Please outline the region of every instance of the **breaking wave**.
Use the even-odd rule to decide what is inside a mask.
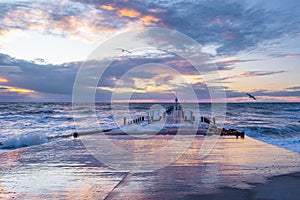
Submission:
[[[33,133],[23,134],[17,136],[8,138],[1,143],[0,146],[1,149],[14,149],[24,147],[32,146],[41,144],[45,143],[49,141],[48,137],[44,134],[37,132]]]

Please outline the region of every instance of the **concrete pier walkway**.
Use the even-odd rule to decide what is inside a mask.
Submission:
[[[0,199],[200,199],[212,195],[218,195],[224,187],[229,188],[238,194],[253,188],[253,184],[264,183],[268,178],[279,175],[300,172],[300,155],[296,153],[267,144],[248,137],[243,140],[237,140],[233,137],[219,138],[214,147],[206,157],[201,158],[200,148],[206,136],[181,136],[183,140],[193,140],[192,145],[180,158],[171,164],[155,171],[133,173],[125,170],[115,170],[108,167],[99,160],[95,159],[85,148],[80,139],[66,139],[58,142],[54,142],[32,147],[13,150],[0,154]],[[126,139],[130,136],[114,136],[112,140],[131,147],[137,150],[142,149],[147,144],[155,144],[166,139],[170,139],[170,136],[160,136],[149,138]],[[266,194],[262,188],[255,198],[266,198]],[[292,185],[288,188],[290,194],[298,191]],[[159,156],[163,158],[169,154],[167,153]],[[119,158],[123,162],[127,158]],[[287,187],[283,184],[282,189]],[[299,181],[294,183],[299,185]]]

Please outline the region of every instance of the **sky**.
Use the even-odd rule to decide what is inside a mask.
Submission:
[[[0,0],[0,102],[68,102],[74,100],[74,91],[79,87],[92,96],[97,101],[122,101],[127,100],[139,102],[173,101],[175,95],[180,97],[181,101],[216,102],[220,101],[237,102],[253,102],[244,93],[252,93],[259,102],[300,102],[300,1],[296,0],[279,1],[251,0],[176,0],[172,1],[164,0],[145,1],[141,0],[84,0],[46,0],[25,0],[11,1]],[[130,51],[124,53],[120,48]],[[196,95],[192,99],[191,91]]]

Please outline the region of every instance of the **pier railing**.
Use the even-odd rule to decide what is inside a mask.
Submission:
[[[162,109],[150,110],[147,115],[141,115],[128,117],[124,117],[123,120],[123,125],[140,124],[144,122],[150,123],[157,122],[168,119],[166,118],[169,117],[174,117],[179,121],[183,122],[184,121],[194,124],[199,124],[195,122],[201,122],[209,124],[215,125],[215,120],[214,116],[211,120],[207,118],[202,116],[198,119],[197,120],[192,110],[175,109],[174,106],[170,106],[165,109]]]
[[[146,121],[149,122],[149,116],[148,116],[138,115],[140,116],[135,116],[128,119],[129,118],[125,117],[123,119],[123,125],[138,124]]]

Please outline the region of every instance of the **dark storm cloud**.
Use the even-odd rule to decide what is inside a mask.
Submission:
[[[0,54],[0,72],[2,76],[6,78],[8,82],[2,84],[1,88],[2,92],[7,90],[6,86],[10,87],[23,88],[45,94],[58,94],[71,96],[74,83],[77,71],[82,64],[81,62],[66,63],[61,65],[53,65],[49,64],[41,65],[27,61],[13,58],[4,54]],[[145,58],[123,59],[113,62],[111,66],[108,67],[98,85],[101,87],[115,88],[116,81],[135,67],[139,65],[147,64],[147,67],[151,67],[151,63],[156,64],[173,63],[172,68],[182,75],[199,75],[199,81],[201,77],[195,68],[193,72],[192,66],[186,66],[182,67],[182,63],[175,65],[174,58],[167,57],[169,58]],[[128,77],[124,79],[123,87],[135,88],[140,91],[136,86],[134,80],[137,78],[146,80],[149,79],[155,79],[157,84],[153,86],[157,87],[165,83],[170,83],[176,76],[172,74],[160,74],[159,71],[151,70],[145,68],[141,68],[140,71],[132,71]],[[233,76],[217,79],[220,83],[229,81],[233,78],[245,78],[261,76],[268,76],[283,73],[286,71],[251,71],[249,72],[243,72]],[[204,83],[196,83],[194,84],[181,84],[177,85],[179,91],[184,91],[190,87],[192,87],[200,99],[207,98],[209,97],[209,93],[207,85]],[[257,95],[268,96],[287,96],[285,95],[295,96],[299,95],[299,86],[287,88],[283,91],[272,92],[266,91],[256,91]],[[233,91],[228,88],[225,88],[228,97],[240,97],[244,95],[244,93]],[[112,92],[98,89],[98,94],[102,94],[102,99],[109,100],[111,93]],[[97,66],[101,66],[101,62],[96,62]],[[140,94],[140,96],[144,96],[147,94]],[[13,95],[7,93],[6,95]],[[143,72],[144,70],[148,72]]]
[[[74,36],[81,36],[85,37],[85,33],[89,31],[96,35],[108,32],[111,34],[126,27],[131,23],[139,23],[144,26],[159,26],[177,30],[188,35],[202,45],[217,45],[217,55],[230,55],[250,51],[261,45],[272,45],[274,41],[284,37],[293,38],[300,33],[300,23],[299,2],[290,2],[288,10],[283,3],[279,8],[271,9],[262,6],[258,7],[254,3],[250,5],[243,1],[202,0],[198,1],[185,0],[173,1],[162,0],[146,1],[139,0],[121,1],[101,1],[85,0],[77,1],[60,1],[43,2],[35,1],[31,3],[19,1],[15,1],[8,3],[0,3],[0,36],[12,30],[38,30],[44,33],[59,35],[63,37]],[[0,91],[7,90],[6,86],[23,88],[47,94],[54,94],[71,95],[76,74],[81,62],[75,63],[68,63],[60,65],[42,64],[13,58],[4,54],[0,54],[0,75],[8,79],[8,83],[1,83]],[[188,61],[183,61],[175,57],[146,57],[138,58],[122,59],[113,63],[98,84],[105,87],[113,87],[118,79],[133,67],[147,63],[153,63],[166,64],[183,75],[200,75]],[[216,79],[215,83],[229,82],[234,78],[246,78],[279,74],[286,71],[250,71],[227,77]],[[271,92],[267,91],[256,91],[257,95],[266,96],[295,96],[299,95],[299,87],[295,86],[282,91]],[[218,70],[231,70],[237,63],[264,60],[260,59],[242,60],[236,59],[216,63]],[[127,87],[134,87],[134,78],[152,79],[157,78],[157,73],[144,73],[134,72],[126,81]],[[207,85],[193,85],[197,92],[203,96],[208,97]],[[292,54],[270,54],[272,58],[281,58],[299,57],[298,53]],[[228,97],[241,97],[245,94],[226,88]],[[137,12],[139,16],[135,17],[119,13],[123,9]],[[172,80],[173,76],[167,76],[157,80],[168,82]],[[103,97],[108,98],[111,92],[99,90]],[[112,6],[112,10],[102,9],[103,4]],[[203,71],[214,70],[203,64]],[[85,29],[78,30],[82,25],[86,25],[89,30]],[[154,99],[158,94],[146,94]],[[176,45],[180,47],[182,41],[178,40]],[[183,91],[186,86],[180,86]],[[164,39],[156,37],[152,36],[156,39]],[[147,20],[146,16],[151,16]]]
[[[169,17],[164,18],[164,22],[167,26],[183,32],[195,39],[202,44],[209,44],[211,43],[221,45],[217,50],[219,54],[234,54],[241,51],[245,51],[255,47],[259,44],[264,42],[283,37],[285,34],[289,34],[291,38],[300,32],[299,13],[295,9],[288,11],[272,11],[257,7],[249,7],[240,1],[178,1],[172,5],[166,4],[163,8],[167,10],[166,16]]]
[[[66,94],[71,94],[74,80],[76,73],[76,68],[78,68],[78,63],[71,63],[59,66],[50,64],[46,65],[39,65],[28,61],[17,59],[12,58],[8,55],[0,54],[0,72],[8,81],[7,85],[13,87],[23,88],[36,91],[45,93]]]
[[[22,88],[45,94],[55,94],[70,95],[72,94],[73,86],[78,69],[84,63],[78,62],[65,63],[60,65],[44,64],[38,64],[33,61],[29,61],[13,58],[8,55],[0,54],[0,73],[2,77],[8,80],[7,82],[2,84],[1,89],[5,90],[7,85],[9,87]],[[112,63],[106,70],[100,80],[98,86],[105,87],[114,88],[118,80],[124,75],[130,72],[128,77],[122,80],[124,81],[122,87],[129,87],[134,88],[135,84],[134,79],[138,78],[141,79],[152,79],[156,78],[160,83],[168,82],[174,78],[174,75],[165,76],[157,78],[161,74],[152,68],[150,63],[153,63],[153,65],[166,63],[172,60],[172,58],[147,58],[142,57],[133,59],[123,58]],[[175,65],[174,62],[173,69],[184,75],[192,73],[192,70],[188,70],[181,72],[183,68]],[[91,70],[87,68],[89,65],[96,66],[102,66],[102,61],[91,61],[86,63],[85,64],[86,70]],[[138,71],[130,71],[135,67],[143,64],[147,64],[146,68],[142,68]],[[105,95],[111,95],[106,90]],[[99,78],[92,75],[90,78]],[[102,94],[101,91],[97,92]],[[187,66],[191,68],[193,66]]]
[[[300,31],[300,16],[299,11],[300,7],[298,1],[290,1],[288,5],[282,5],[275,8],[269,9],[267,3],[260,3],[258,7],[254,2],[247,3],[247,1],[231,1],[215,0],[189,1],[185,0],[173,1],[158,0],[152,1],[130,0],[132,1],[99,1],[91,0],[87,1],[79,0],[61,2],[57,1],[43,2],[36,1],[31,3],[19,1],[8,3],[0,3],[0,33],[4,34],[8,31],[15,29],[20,29],[24,30],[37,28],[51,34],[58,34],[62,36],[75,35],[84,37],[84,33],[75,27],[88,23],[92,34],[100,33],[108,31],[113,32],[127,27],[127,24],[135,22],[145,26],[159,26],[174,29],[186,34],[197,41],[202,45],[218,45],[217,52],[220,55],[231,55],[240,52],[246,52],[256,48],[260,45],[272,45],[274,41],[286,37],[292,38],[298,35]],[[119,11],[123,10],[130,10],[136,13],[134,17]],[[111,6],[112,10],[104,9],[103,5]]]
[[[84,62],[77,62],[65,63],[60,65],[44,64],[38,64],[33,61],[29,61],[13,58],[8,55],[0,54],[0,75],[8,81],[2,85],[4,91],[5,86],[32,90],[39,93],[44,96],[52,94],[67,95],[71,96],[77,71]],[[178,75],[199,75],[199,79],[200,81],[201,74],[189,63],[177,57],[163,57],[149,58],[141,56],[139,57],[128,58],[124,57],[114,61],[105,71],[100,80],[97,86],[104,88],[113,89],[121,78],[125,75],[128,75],[123,80],[122,85],[118,87],[141,88],[135,84],[135,79],[146,80],[155,80],[155,83],[152,82],[152,87],[158,87],[164,84],[175,86],[182,86],[182,83],[171,83]],[[91,61],[84,63],[84,70],[96,70],[98,67],[103,65],[101,61]],[[104,89],[98,89],[97,93],[102,96],[102,99],[109,99],[111,92]],[[167,66],[174,70],[174,73],[166,72],[164,66]],[[98,79],[94,73],[91,73],[91,79]],[[10,93],[2,93],[3,99],[5,95],[13,95]],[[137,70],[132,70],[140,65],[142,67]],[[93,68],[89,68],[89,66],[94,66]],[[200,88],[199,84],[196,88]]]
[[[9,87],[24,88],[24,89],[33,90],[41,94],[41,100],[46,101],[45,97],[55,99],[53,95],[63,95],[59,98],[70,101],[74,82],[77,70],[82,63],[68,63],[60,65],[40,65],[26,61],[12,58],[8,55],[0,54],[0,70],[1,76],[5,77],[8,81],[0,86],[1,94],[1,101],[18,100],[22,99],[24,95],[8,91]],[[136,65],[133,63],[139,63],[141,64],[147,60],[140,59],[136,59],[133,61],[125,60],[126,65],[122,68],[123,62],[113,63],[113,67],[109,67],[103,77],[103,82],[100,81],[99,86],[114,87],[116,82],[111,81],[114,80],[118,80],[125,73]],[[150,79],[157,79],[157,85],[153,85],[156,87],[159,86],[159,82],[168,82],[174,78],[173,75],[157,77],[158,73],[149,73],[135,72],[125,80],[127,85],[123,85],[123,86],[135,88],[133,78]],[[192,88],[199,99],[210,99],[210,95],[207,83],[198,83],[192,84],[184,84],[178,85],[177,91],[183,94],[189,89]],[[253,91],[253,94],[257,96],[284,97],[292,96],[295,97],[300,96],[300,86],[293,86],[280,91],[273,91],[261,90]],[[225,89],[227,98],[245,97],[245,93],[240,91],[231,90],[229,87],[211,86],[216,91]],[[263,76],[284,73],[284,71],[253,71],[239,74],[240,77]],[[138,99],[148,98],[153,99],[157,99],[157,92],[140,93],[146,89],[138,87],[135,96]],[[96,100],[101,101],[109,101],[112,93],[111,91],[103,90],[98,89],[97,92]],[[160,96],[162,99],[170,97],[171,99],[173,94],[170,92],[164,93],[163,91]],[[159,59],[153,59],[152,62],[159,62]],[[128,62],[131,62],[131,66]]]
[[[88,1],[87,3],[94,5],[105,4],[109,4],[113,5],[117,8],[129,7],[142,13],[149,14],[161,19],[160,24],[162,26],[177,30],[188,35],[203,45],[213,44],[221,46],[217,50],[218,54],[225,55],[231,55],[243,51],[248,51],[253,49],[262,44],[267,45],[271,45],[273,40],[279,39],[288,35],[291,38],[297,36],[300,30],[300,24],[299,3],[295,1],[290,2],[289,5],[281,5],[279,9],[269,9],[267,4],[265,8],[261,2],[259,7],[250,1],[251,5],[244,1],[225,1],[221,0],[185,1],[187,0],[171,1],[160,0],[152,1],[137,1]]]

